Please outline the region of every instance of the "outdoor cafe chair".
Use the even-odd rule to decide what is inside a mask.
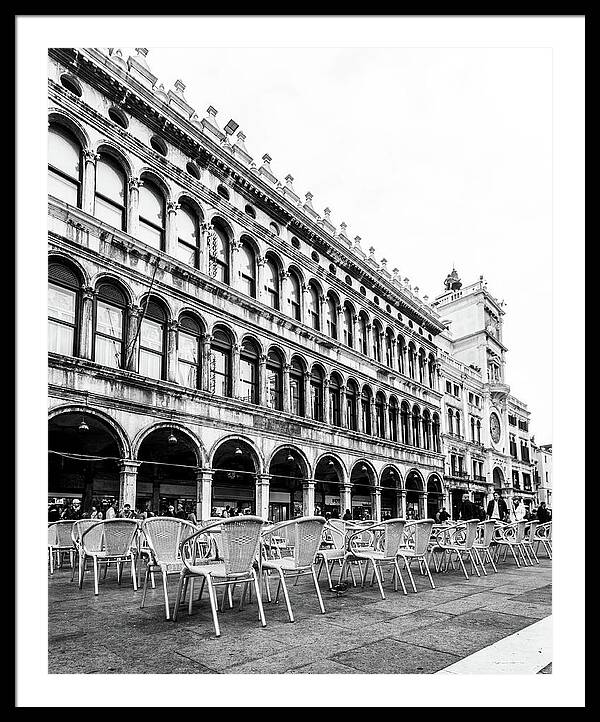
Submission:
[[[340,567],[340,574],[338,583],[342,583],[342,572],[345,560],[347,556],[346,542],[348,531],[354,527],[347,525],[345,521],[340,519],[331,519],[327,521],[323,530],[321,545],[317,552],[316,561],[320,563],[317,574],[317,580],[319,580],[322,569],[325,568],[326,573],[329,584],[329,588],[332,589],[333,585],[331,574],[334,565],[337,561]],[[353,584],[356,588],[356,582],[352,568],[350,564],[350,571],[352,576]]]
[[[86,529],[95,524],[100,520],[85,519],[81,519],[71,523],[71,533],[72,543],[76,551],[78,559],[78,584],[81,589],[81,579],[85,569],[85,561],[83,551],[81,544],[81,536]],[[75,571],[75,565],[73,565],[71,579],[71,583],[74,579]]]
[[[385,594],[383,588],[383,567],[392,565],[393,569],[392,579],[395,591],[397,591],[399,579],[405,596],[407,593],[406,588],[401,574],[397,559],[400,546],[403,540],[403,536],[406,520],[402,519],[390,519],[385,521],[371,524],[368,529],[360,529],[351,534],[347,541],[348,554],[345,559],[340,580],[349,563],[355,560],[365,561],[366,566],[364,572],[361,571],[361,585],[364,585],[370,562],[372,569],[372,583],[374,577],[377,581],[381,597],[385,601]],[[368,534],[368,545],[366,541],[364,534]]]
[[[441,550],[444,558],[444,571],[448,571],[449,565],[454,569],[452,557],[455,554],[461,566],[466,579],[470,579],[464,563],[465,559],[470,560],[472,569],[479,576],[481,576],[479,572],[474,552],[474,546],[478,531],[478,527],[480,523],[480,519],[471,519],[454,525],[438,532],[436,547]]]
[[[539,524],[539,520],[530,520],[526,523],[523,540],[523,546],[528,556],[531,563],[534,561],[539,564],[539,559],[534,548],[535,536],[536,529]]]
[[[94,574],[94,594],[98,596],[99,565],[116,562],[118,583],[121,583],[123,565],[128,561],[131,565],[131,573],[133,588],[137,592],[137,581],[135,553],[135,537],[138,530],[137,520],[116,518],[96,522],[83,531],[81,535],[82,558],[82,570],[84,570],[86,559],[91,558],[93,562]],[[82,588],[84,574],[81,572],[79,587]]]
[[[75,549],[71,535],[73,520],[62,520],[48,523],[48,548],[49,556],[50,574],[53,575],[55,567],[54,560],[56,555],[56,567],[60,568],[62,565],[62,556],[68,553],[70,562],[72,569],[74,566],[74,561]]]
[[[411,568],[412,562],[416,560],[418,562],[421,573],[425,573],[428,577],[431,588],[435,590],[435,585],[432,578],[429,565],[428,558],[433,527],[434,523],[434,519],[424,519],[420,520],[410,520],[406,522],[404,533],[404,539],[398,551],[398,556],[402,558],[410,579],[413,590],[416,594],[417,590]]]
[[[168,593],[168,574],[180,574],[183,567],[180,549],[181,542],[197,531],[198,527],[192,523],[181,519],[170,517],[151,517],[142,522],[140,532],[147,545],[139,547],[145,551],[147,561],[141,605],[144,609],[149,578],[152,572],[160,571],[162,576],[166,619],[170,619],[170,607]]]
[[[489,561],[495,573],[498,571],[490,550],[496,524],[495,520],[491,519],[485,521],[481,521],[477,528],[477,534],[473,546],[473,550],[478,561],[485,576],[487,576],[487,572],[485,568],[486,561]]]
[[[325,612],[315,569],[317,555],[321,542],[323,529],[326,522],[325,517],[313,516],[299,518],[278,523],[263,532],[261,539],[261,553],[259,561],[259,568],[261,577],[264,582],[268,601],[272,602],[268,578],[269,572],[277,573],[278,577],[278,585],[274,602],[278,602],[280,589],[282,588],[290,622],[294,620],[285,577],[294,577],[296,582],[300,576],[311,575],[313,580],[320,607],[321,613]],[[287,541],[287,545],[291,552],[289,556],[282,556],[272,546],[272,537],[281,537],[282,533]]]
[[[199,600],[206,583],[216,637],[221,635],[217,611],[216,587],[222,586],[229,594],[230,606],[233,606],[231,587],[240,584],[244,584],[244,594],[248,584],[253,584],[255,589],[261,626],[266,626],[258,580],[254,567],[259,549],[261,531],[265,521],[257,516],[246,515],[220,519],[204,525],[180,543],[180,555],[183,565],[180,574],[173,616],[175,622],[189,579],[202,578]],[[189,612],[191,612],[193,589],[190,589]]]
[[[520,557],[525,567],[530,564],[524,548],[525,529],[528,523],[525,519],[520,521],[509,523],[497,523],[494,532],[494,540],[497,550],[497,562],[502,551],[504,552],[503,561],[505,560],[509,549],[518,568],[522,566],[518,558]]]
[[[539,523],[535,529],[534,538],[535,547],[536,555],[539,555],[540,544],[547,554],[548,558],[552,559],[552,523],[550,520],[549,522]]]

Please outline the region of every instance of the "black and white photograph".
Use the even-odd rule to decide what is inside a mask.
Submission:
[[[17,507],[20,562],[17,571],[17,706],[583,706],[583,613],[582,605],[584,488],[583,445],[583,66],[585,16],[526,17],[126,16],[17,17]]]

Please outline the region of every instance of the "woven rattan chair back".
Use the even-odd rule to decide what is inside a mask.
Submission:
[[[55,521],[56,529],[56,545],[63,548],[68,548],[73,546],[72,534],[73,520]]]
[[[323,541],[329,542],[334,550],[342,550],[345,548],[346,532],[346,525],[345,521],[337,519],[329,519],[327,522],[323,530]]]
[[[260,540],[260,535],[264,522],[260,517],[246,515],[222,520],[219,547],[219,551],[223,561],[228,575],[245,574],[249,573],[257,556]]]
[[[535,540],[536,530],[540,522],[536,520],[530,520],[527,524],[525,528],[525,541],[531,543]]]
[[[496,524],[495,520],[489,520],[478,523],[476,542],[477,544],[486,548],[490,546],[493,537],[495,525]]]
[[[71,530],[71,534],[73,542],[77,545],[81,542],[81,537],[85,530],[99,522],[98,520],[86,519],[76,520],[72,525]]]
[[[181,560],[179,544],[197,531],[197,527],[190,522],[172,517],[153,517],[143,521],[141,528],[157,564],[174,564]]]
[[[48,525],[48,546],[57,546],[57,541],[58,537],[56,528],[57,522],[50,522]]]
[[[515,523],[515,539],[516,543],[522,543],[525,539],[526,528],[529,523],[527,520],[522,520]]]
[[[314,561],[317,552],[319,547],[324,526],[326,522],[323,517],[304,517],[293,521],[295,522],[288,527],[288,531],[294,530],[294,556],[295,566],[299,568],[310,566]]]
[[[381,547],[383,553],[386,558],[392,558],[396,556],[401,545],[404,539],[404,529],[407,521],[403,519],[392,519],[385,522],[383,540]]]
[[[130,519],[112,519],[97,522],[82,533],[81,542],[87,555],[102,552],[107,556],[122,556],[129,555],[138,527],[137,521]]]
[[[416,556],[422,556],[427,552],[431,536],[434,523],[434,520],[430,519],[423,520],[420,520],[407,522],[405,527],[406,531],[412,532],[412,547]]]

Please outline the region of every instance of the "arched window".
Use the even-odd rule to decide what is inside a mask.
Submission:
[[[381,344],[382,328],[379,322],[375,320],[372,326],[372,331],[373,355],[373,359],[378,362],[381,362],[382,355],[381,354]]]
[[[390,439],[395,442],[399,441],[398,440],[398,418],[399,414],[398,407],[398,403],[395,397],[391,397],[389,404],[388,413],[389,427]]]
[[[270,350],[267,357],[267,365],[266,369],[267,375],[267,405],[271,408],[278,410],[283,410],[283,361],[279,352],[275,350]]]
[[[94,359],[97,363],[114,368],[123,368],[125,328],[125,318],[126,298],[122,291],[114,285],[109,283],[101,283],[97,290],[95,315],[94,350]]]
[[[476,428],[477,430],[477,443],[481,444],[481,421],[479,420],[477,420]]]
[[[326,319],[327,333],[332,339],[337,339],[337,300],[329,293],[326,300]]]
[[[341,380],[338,374],[334,373],[330,376],[329,387],[329,397],[330,419],[331,424],[335,426],[341,426]]]
[[[412,413],[412,442],[414,447],[420,447],[420,440],[421,430],[420,425],[421,419],[419,407],[415,406]]]
[[[364,313],[360,312],[358,320],[358,345],[359,351],[365,355],[368,355],[368,344],[367,323],[367,319]]]
[[[460,437],[461,435],[461,421],[460,412],[456,410],[455,419],[455,431],[456,435]]]
[[[409,423],[409,418],[410,414],[409,407],[406,401],[403,401],[401,405],[401,427],[402,443],[408,445],[410,444]]]
[[[475,418],[471,417],[470,421],[471,431],[471,441],[475,441],[476,440],[475,427]]]
[[[99,219],[120,230],[126,230],[126,174],[118,163],[108,155],[101,155],[96,166],[95,207],[94,215]]]
[[[432,429],[433,451],[440,453],[440,420],[438,415],[434,414],[432,418]]]
[[[229,272],[229,240],[225,232],[219,227],[214,226],[209,238],[209,274],[214,278],[226,284],[229,284],[230,273]]]
[[[454,430],[454,413],[452,408],[449,408],[447,412],[448,424],[448,433],[453,436]]]
[[[210,380],[210,391],[218,395],[227,397],[231,396],[232,343],[229,334],[225,331],[221,329],[216,329],[213,334],[213,338],[211,343]]]
[[[385,339],[385,348],[386,364],[389,368],[393,368],[393,353],[394,341],[393,332],[388,328],[386,332]]]
[[[82,195],[81,191],[82,179],[82,149],[80,144],[73,135],[58,125],[51,125],[49,129],[48,142],[48,193],[72,206],[81,207]]]
[[[163,194],[156,185],[149,181],[145,180],[139,191],[139,235],[141,240],[147,244],[158,250],[163,250],[165,241],[165,200]]]
[[[310,379],[311,405],[311,414],[314,421],[323,421],[323,373],[318,366],[313,366]]]
[[[428,360],[428,380],[430,388],[435,388],[436,385],[435,380],[435,357],[430,354]]]
[[[404,337],[400,335],[398,339],[398,369],[401,374],[406,374],[406,343]]]
[[[184,263],[195,268],[199,268],[199,242],[200,236],[199,219],[197,214],[191,206],[182,202],[177,214],[177,258]]]
[[[253,249],[247,241],[243,241],[240,248],[240,254],[239,259],[241,283],[241,291],[252,298],[256,298],[256,262],[255,253]]]
[[[178,381],[183,387],[198,389],[201,385],[201,338],[202,330],[200,324],[191,316],[186,314],[181,316],[179,323],[178,340]]]
[[[264,287],[266,295],[266,304],[278,311],[280,307],[279,274],[277,264],[271,257],[267,257],[264,267],[264,275],[265,283]]]
[[[291,413],[300,416],[305,416],[304,381],[304,367],[298,358],[294,357],[291,362],[290,375],[290,397]]]
[[[68,356],[78,356],[78,337],[80,297],[80,281],[76,274],[67,266],[60,263],[49,263],[48,301],[48,344],[50,352]]]
[[[321,325],[320,322],[320,299],[318,290],[314,284],[310,283],[308,288],[309,298],[308,310],[311,323],[310,324],[313,329],[320,330]]]
[[[347,303],[344,305],[343,316],[343,339],[345,344],[351,348],[355,347],[354,346],[353,329],[353,312],[351,307]]]
[[[418,355],[418,367],[419,379],[420,383],[424,383],[424,375],[426,363],[426,358],[424,350],[421,348]]]
[[[346,389],[346,424],[348,429],[355,431],[357,430],[357,408],[358,388],[356,382],[349,380]]]
[[[408,353],[409,375],[411,379],[416,379],[416,350],[415,345],[411,342],[408,346]]]
[[[432,446],[431,441],[431,419],[430,412],[426,409],[423,413],[422,417],[423,435],[423,445],[426,450],[431,450]]]
[[[245,339],[241,345],[240,354],[240,398],[248,403],[259,404],[259,371],[258,367],[259,353],[256,343],[251,339]]]
[[[384,419],[385,407],[385,401],[382,393],[378,392],[376,396],[375,403],[376,432],[376,435],[381,438],[385,438],[385,423]]]
[[[372,395],[370,389],[364,386],[361,395],[361,415],[362,429],[363,433],[371,435],[372,434],[371,415],[371,401]]]
[[[140,330],[139,373],[148,377],[159,380],[165,378],[166,366],[166,324],[167,318],[162,306],[151,298],[147,299]]]
[[[301,304],[302,298],[300,281],[298,276],[294,271],[290,271],[289,278],[289,288],[290,296],[289,300],[291,307],[291,316],[296,320],[300,321],[302,317],[301,310]]]

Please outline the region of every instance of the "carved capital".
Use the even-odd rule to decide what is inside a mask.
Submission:
[[[172,320],[167,323],[167,327],[168,331],[172,332],[176,332],[179,328],[179,322],[176,320]]]
[[[129,187],[130,191],[138,191],[141,186],[143,185],[143,181],[138,177],[131,177],[128,182]]]
[[[84,156],[85,160],[87,163],[91,163],[95,165],[100,156],[99,154],[91,150],[84,150]]]
[[[170,213],[175,213],[179,210],[180,206],[181,205],[174,201],[168,201],[166,206],[167,208],[167,212]]]
[[[83,300],[93,300],[97,293],[95,289],[91,286],[83,286],[81,290]]]
[[[128,304],[127,307],[128,313],[131,318],[138,318],[142,310],[140,306],[135,304]]]
[[[266,263],[266,258],[263,256],[259,256],[256,260],[258,266],[261,267]]]

